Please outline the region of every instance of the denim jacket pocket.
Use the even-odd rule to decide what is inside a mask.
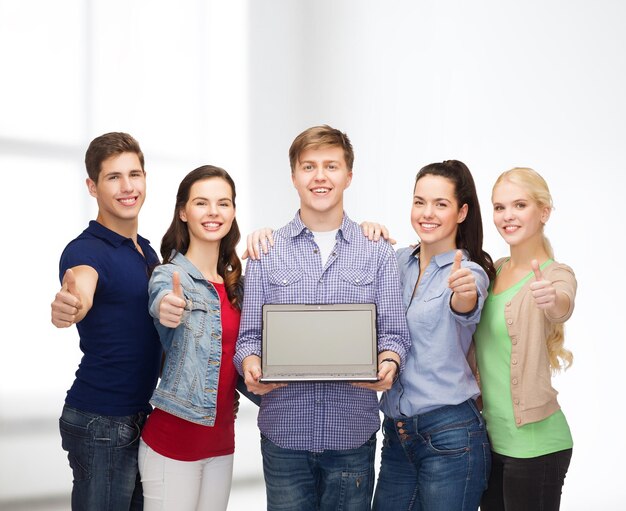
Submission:
[[[197,293],[189,293],[185,292],[186,302],[184,316],[185,327],[188,331],[196,339],[201,338],[204,332],[208,313],[210,309],[205,297]]]

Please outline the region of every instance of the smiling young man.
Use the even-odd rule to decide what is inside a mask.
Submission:
[[[404,360],[410,341],[402,305],[396,259],[389,243],[374,243],[364,237],[359,226],[348,218],[343,209],[343,194],[352,181],[353,150],[348,137],[340,131],[327,126],[317,126],[304,131],[293,142],[289,152],[292,180],[300,198],[300,209],[291,222],[275,232],[273,248],[258,260],[248,260],[241,326],[234,360],[250,391],[263,396],[258,421],[260,428],[268,511],[283,510],[370,509],[373,488],[376,433],[380,426],[377,392],[390,388]],[[338,303],[376,303],[379,363],[378,382],[369,384],[299,382],[286,384],[261,384],[261,348],[262,306],[266,303],[319,304]]]
[[[73,473],[72,510],[140,510],[143,504],[141,485],[138,474],[137,453],[141,428],[150,409],[149,401],[157,381],[161,356],[160,342],[148,309],[148,282],[151,271],[160,261],[147,240],[138,235],[138,215],[145,199],[146,182],[143,154],[136,140],[126,133],[108,133],[93,140],[86,153],[87,188],[98,204],[97,218],[75,239],[67,245],[60,258],[61,288],[52,304],[52,323],[61,329],[76,324],[83,354],[74,382],[67,395],[60,422],[63,449],[67,451]]]

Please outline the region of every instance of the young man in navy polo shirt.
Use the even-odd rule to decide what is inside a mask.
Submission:
[[[141,429],[150,410],[149,401],[157,381],[161,356],[160,342],[148,309],[148,282],[151,269],[160,263],[148,240],[138,235],[138,215],[145,199],[146,179],[143,154],[136,140],[126,133],[108,133],[93,140],[86,153],[87,189],[98,202],[98,215],[81,234],[67,245],[60,259],[61,288],[52,304],[52,323],[61,329],[76,324],[83,354],[74,382],[67,395],[60,422],[63,449],[67,451],[73,473],[72,510],[134,510],[143,508],[142,490],[138,473],[137,454]]]

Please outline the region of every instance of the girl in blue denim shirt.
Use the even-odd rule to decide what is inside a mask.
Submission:
[[[493,264],[488,254],[482,250],[482,224],[479,204],[473,179],[468,168],[461,161],[449,160],[423,167],[417,175],[414,189],[411,223],[420,240],[418,248],[408,247],[397,252],[403,296],[412,344],[404,370],[392,388],[383,394],[381,408],[384,414],[381,466],[373,504],[374,510],[466,511],[478,509],[481,496],[486,487],[490,469],[490,451],[485,425],[475,402],[480,393],[467,356],[486,295],[489,279],[494,273]]]
[[[149,304],[165,353],[165,359],[160,382],[151,399],[155,409],[146,422],[139,450],[139,466],[143,488],[145,510],[226,510],[231,485],[234,447],[235,391],[237,376],[232,360],[239,327],[241,290],[241,264],[234,250],[240,237],[235,215],[235,185],[228,173],[218,167],[204,166],[189,173],[179,186],[173,220],[163,239],[161,249],[164,264],[155,269],[149,284]]]

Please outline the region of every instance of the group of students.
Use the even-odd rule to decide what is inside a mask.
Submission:
[[[570,431],[551,384],[551,373],[571,363],[571,354],[563,348],[563,324],[573,311],[576,283],[572,269],[555,261],[543,230],[553,206],[544,178],[530,169],[516,168],[500,175],[492,191],[494,224],[510,248],[510,256],[495,262],[482,248],[482,219],[473,178],[464,163],[453,160],[423,166],[415,180],[410,221],[419,239],[416,246],[395,251],[379,235],[387,230],[375,223],[356,224],[345,214],[342,196],[351,183],[354,153],[347,135],[329,126],[315,126],[297,136],[289,151],[292,181],[301,203],[293,220],[278,231],[259,230],[249,238],[244,288],[241,263],[235,251],[240,235],[236,220],[235,183],[225,170],[207,165],[191,171],[179,185],[172,223],[161,241],[162,265],[148,241],[138,235],[138,216],[145,197],[144,157],[136,141],[126,133],[109,133],[93,140],[86,153],[87,187],[98,203],[98,218],[64,250],[60,264],[61,288],[52,304],[52,323],[59,328],[77,324],[83,356],[60,419],[61,436],[73,473],[72,509],[223,510],[227,507],[233,469],[234,423],[238,408],[237,386],[260,404],[258,419],[268,510],[477,510],[557,510],[572,451]],[[379,371],[377,383],[260,383],[262,305],[266,303],[376,303]],[[384,413],[381,464],[376,486],[374,464],[380,410]]]

